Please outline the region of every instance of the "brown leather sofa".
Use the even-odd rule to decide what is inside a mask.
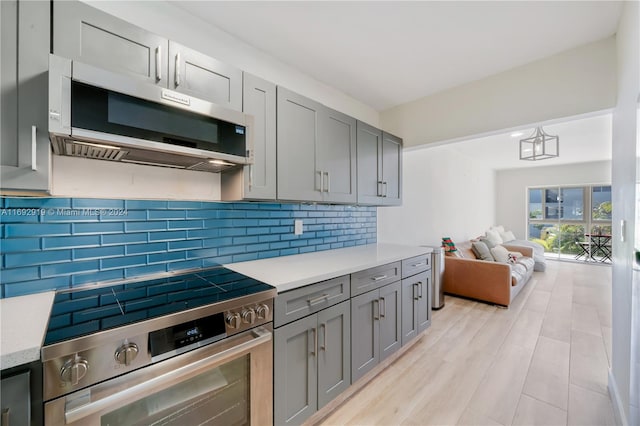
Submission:
[[[503,245],[507,250],[522,253],[524,257],[519,264],[524,266],[513,267],[509,264],[476,259],[471,247],[471,242],[466,242],[458,245],[458,249],[464,257],[445,256],[445,267],[443,280],[445,293],[466,297],[508,307],[515,297],[529,280],[534,270],[533,251],[530,247]]]

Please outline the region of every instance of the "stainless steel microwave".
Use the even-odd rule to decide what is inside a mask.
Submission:
[[[239,165],[251,164],[253,150],[252,127],[252,116],[165,88],[139,81],[134,78],[50,54],[49,69],[48,128],[54,154],[201,171],[217,172]]]

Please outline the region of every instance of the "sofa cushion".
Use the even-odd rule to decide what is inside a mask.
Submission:
[[[515,236],[512,231],[507,231],[499,233],[501,238],[502,238],[503,242],[509,242],[515,240]]]
[[[494,258],[486,244],[480,241],[472,242],[472,249],[477,258],[482,260],[489,261],[494,261]]]
[[[523,265],[527,270],[533,270],[535,265],[535,260],[529,257],[523,256],[517,260],[517,264]]]
[[[503,241],[498,231],[492,230],[487,230],[485,233],[487,239],[491,241],[493,244],[498,245],[503,243]]]
[[[494,226],[490,227],[490,230],[494,230],[500,233],[504,232],[505,230],[504,226],[500,225],[496,225],[498,226]]]
[[[526,268],[522,265],[518,264],[509,265],[511,266],[511,285],[513,286],[517,286],[521,281],[526,279],[527,273]]]
[[[479,236],[479,241],[480,241],[486,244],[486,246],[490,249],[494,248],[497,245],[492,242],[485,236],[481,236],[480,238]]]
[[[496,262],[507,263],[509,262],[509,253],[507,249],[502,246],[498,245],[497,246],[490,250],[492,255]]]

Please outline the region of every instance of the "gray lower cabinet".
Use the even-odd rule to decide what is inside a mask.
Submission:
[[[31,424],[30,380],[30,371],[25,372],[7,377],[2,378],[0,392],[1,410],[1,426],[27,426]]]
[[[146,82],[167,88],[168,72],[168,39],[152,33],[81,2],[77,1],[55,1],[53,5],[53,53],[60,56],[110,70],[136,77]]]
[[[319,103],[278,86],[277,93],[277,162],[278,166],[277,197],[283,200],[341,203],[355,203],[357,199],[356,188],[356,120],[344,114],[326,107]]]
[[[253,126],[249,127],[253,141],[253,163],[242,168],[237,167],[222,173],[221,180],[222,200],[274,200],[276,196],[276,85],[245,72],[243,83],[243,112],[253,116]]]
[[[401,347],[401,282],[399,281],[352,298],[351,302],[352,368],[351,366],[352,381],[356,381],[376,366],[379,362],[383,360]]]
[[[430,271],[426,271],[402,280],[402,346],[414,338],[422,331],[430,325],[431,315],[430,292]]]
[[[50,3],[46,1],[22,1],[9,0],[0,2],[0,52],[0,189],[12,191],[50,191],[50,146],[47,127],[48,59],[50,44]]]
[[[400,205],[402,198],[402,139],[380,130],[365,123],[357,122],[357,199],[359,204],[378,205],[384,206],[389,205]]]
[[[274,330],[274,425],[296,425],[301,424],[314,413],[347,388],[351,384],[350,371],[350,303],[346,301]]]
[[[173,90],[184,93],[191,96],[209,101],[225,107],[241,111],[243,99],[242,94],[243,86],[242,71],[236,68],[173,41],[169,41],[169,74],[168,87]]]

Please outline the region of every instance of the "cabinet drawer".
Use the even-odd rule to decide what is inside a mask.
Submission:
[[[344,276],[292,290],[277,295],[274,304],[274,326],[278,327],[346,300],[350,299],[350,275]]]
[[[358,272],[351,275],[351,292],[352,296],[362,294],[371,290],[379,288],[385,285],[396,281],[401,278],[401,262],[396,262],[384,265]]]
[[[402,260],[402,278],[405,278],[427,270],[431,268],[431,254],[426,254],[411,258]]]

